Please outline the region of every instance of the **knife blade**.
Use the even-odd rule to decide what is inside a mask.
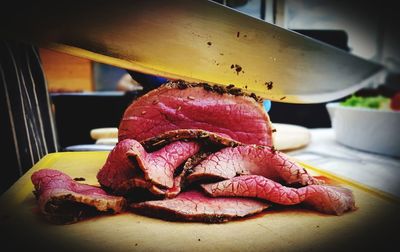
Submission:
[[[2,18],[8,21],[2,25],[3,34],[59,51],[128,69],[169,78],[212,83],[227,85],[232,84],[245,90],[274,101],[294,103],[313,103],[329,101],[348,95],[364,86],[382,71],[382,66],[310,38],[249,16],[224,6],[209,1],[188,0],[84,1],[72,4],[67,1],[62,0],[57,2],[33,1],[23,12],[16,3],[15,10],[3,9]]]

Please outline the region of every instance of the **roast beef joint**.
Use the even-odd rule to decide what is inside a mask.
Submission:
[[[272,138],[273,128],[268,115],[262,108],[262,99],[252,94],[247,94],[240,89],[230,85],[226,87],[201,83],[188,83],[181,81],[172,81],[138,98],[126,109],[119,126],[119,141],[109,154],[106,161],[97,174],[97,178],[101,188],[77,182],[59,171],[48,169],[39,170],[32,175],[32,179],[41,212],[51,221],[58,223],[72,223],[84,218],[88,215],[103,213],[113,214],[127,211],[170,220],[210,222],[223,222],[259,213],[275,205],[296,205],[328,214],[339,215],[356,209],[354,197],[351,190],[335,185],[330,185],[312,176],[300,165],[274,147]]]

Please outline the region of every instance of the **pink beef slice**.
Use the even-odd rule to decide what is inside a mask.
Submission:
[[[198,191],[193,190],[181,193],[176,197],[172,199],[151,201],[131,204],[131,208],[146,215],[154,216],[173,220],[200,221],[207,222],[224,222],[234,218],[242,217],[258,213],[269,207],[267,202],[259,200],[244,198],[221,197],[215,198],[209,197]]]
[[[128,139],[134,139],[141,141],[158,135],[168,131],[182,129],[200,129],[228,136],[237,141],[247,144],[252,144],[272,146],[272,127],[268,115],[264,110],[260,101],[254,94],[251,97],[242,93],[238,88],[227,88],[220,86],[212,86],[207,84],[185,83],[181,81],[168,83],[150,92],[134,101],[125,111],[119,126],[119,140]]]
[[[224,197],[228,196],[235,197],[253,197],[270,201],[278,204],[287,205],[293,205],[303,202],[324,213],[340,215],[347,211],[355,209],[355,201],[351,190],[342,187],[325,185],[311,185],[299,188],[292,188],[283,186],[280,184],[264,177],[255,175],[246,175],[233,178],[232,179],[210,184],[203,184],[202,187],[208,194],[214,197]]]
[[[207,131],[199,129],[181,129],[175,130],[165,132],[153,137],[141,141],[142,146],[147,150],[151,150],[159,148],[164,146],[172,142],[182,140],[186,140],[197,141],[217,147],[224,147],[228,146],[232,147],[242,145],[242,143],[236,141],[225,135]]]
[[[121,183],[122,183],[128,179],[133,177],[139,172],[135,168],[134,164],[128,159],[126,154],[132,146],[137,145],[137,141],[127,139],[118,143],[109,154],[107,159],[105,163],[97,175],[97,179],[102,186],[109,188],[113,190],[117,190]]]
[[[229,179],[239,175],[260,175],[275,181],[280,181],[282,180],[289,184],[296,183],[300,183],[301,185],[316,184],[320,183],[319,181],[308,174],[306,170],[291,160],[284,154],[270,147],[250,145],[244,145],[246,146],[228,147],[210,155],[194,168],[192,173],[187,177],[187,181],[192,182],[201,179]]]
[[[180,193],[182,184],[183,181],[182,181],[184,173],[182,173],[174,178],[174,184],[172,188],[161,188],[155,185],[150,181],[147,180],[140,176],[136,176],[130,179],[125,181],[119,186],[118,191],[114,191],[118,194],[126,194],[132,190],[132,189],[141,188],[145,189],[149,192],[156,196],[167,198],[171,198],[176,196],[176,195]],[[131,198],[134,195],[130,195]],[[136,195],[139,196],[141,195]]]
[[[97,214],[98,211],[103,212],[111,212],[118,213],[123,211],[126,204],[125,198],[121,197],[109,195],[102,189],[94,186],[79,183],[75,181],[67,175],[59,171],[51,169],[42,169],[35,172],[30,176],[35,188],[35,194],[38,200],[39,207],[42,213],[50,220],[57,223],[71,223],[85,217],[85,214],[92,215]]]
[[[165,146],[159,150],[151,153],[146,152],[140,143],[132,139],[126,139],[119,142],[110,153],[104,165],[97,175],[98,180],[101,185],[110,189],[119,194],[124,194],[134,187],[154,188],[150,191],[161,193],[165,189],[171,189],[176,190],[178,185],[175,183],[180,183],[181,178],[175,179],[174,174],[175,170],[189,158],[198,152],[200,148],[199,144],[195,142],[191,142],[177,141]],[[160,191],[153,187],[154,186],[159,187]]]

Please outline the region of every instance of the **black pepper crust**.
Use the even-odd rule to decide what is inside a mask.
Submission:
[[[189,83],[182,80],[176,80],[163,84],[167,87],[172,88],[184,89],[194,87],[202,87],[204,90],[222,95],[224,94],[228,94],[236,96],[244,96],[249,97],[253,99],[258,103],[262,104],[263,100],[260,96],[255,95],[254,93],[250,93],[250,94],[245,92],[240,88],[235,87],[233,84],[229,84],[228,86],[220,85],[215,84],[213,85],[206,83]]]
[[[45,209],[44,216],[47,220],[54,224],[70,224],[86,219],[101,215],[105,215],[114,213],[112,209],[108,209],[107,211],[101,211],[97,210],[95,206],[89,205],[79,202],[77,202],[75,197],[71,194],[64,195],[56,196],[51,197],[45,205]]]
[[[210,146],[223,147],[235,147],[243,144],[233,139],[224,137],[216,133],[211,132],[199,129],[181,129],[179,130],[174,130],[168,131],[157,136],[141,141],[142,146],[148,151],[154,151],[159,149],[165,146],[170,143],[181,140],[182,141],[188,141],[192,140],[201,142]]]
[[[147,209],[144,201],[140,203],[134,203],[130,205],[130,208],[133,212],[147,216],[162,219],[167,221],[180,222],[196,222],[217,223],[221,223],[240,218],[235,216],[231,216],[227,214],[223,215],[217,215],[219,214],[211,215],[203,214],[195,215],[187,214],[187,215],[167,209],[160,207],[155,206],[152,212]]]

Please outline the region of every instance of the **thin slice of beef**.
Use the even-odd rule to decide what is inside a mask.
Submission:
[[[260,101],[255,95],[248,96],[235,87],[226,88],[222,86],[194,83],[185,83],[181,81],[168,83],[150,92],[134,101],[125,111],[119,126],[119,140],[128,139],[134,139],[141,141],[158,135],[168,131],[182,129],[200,129],[220,134],[224,134],[237,141],[247,144],[254,144],[272,146],[272,127],[268,115],[264,110]]]
[[[165,146],[157,151],[149,153],[147,153],[140,143],[132,139],[126,139],[119,142],[110,153],[105,164],[101,169],[97,175],[98,180],[101,185],[109,189],[114,193],[121,195],[125,194],[133,188],[137,187],[146,188],[158,195],[167,194],[174,195],[180,187],[181,178],[177,178],[181,174],[175,174],[176,169],[183,164],[190,157],[196,154],[200,150],[200,145],[195,142],[191,142],[177,141]]]
[[[177,141],[168,145],[157,151],[148,154],[141,145],[137,141],[127,153],[127,157],[132,160],[133,157],[142,171],[143,171],[145,179],[152,182],[153,184],[163,188],[172,188],[174,185],[174,174],[176,169],[190,157],[197,153],[200,149],[200,145],[195,142],[189,142]]]
[[[136,200],[135,198],[138,196],[136,191],[134,190],[140,188],[145,189],[149,192],[154,196],[165,198],[170,198],[174,197],[180,193],[182,185],[183,173],[174,178],[174,183],[173,187],[169,188],[161,188],[149,181],[139,175],[129,179],[122,182],[118,189],[117,193],[122,194],[129,196],[132,200]],[[139,193],[143,193],[140,190]],[[142,198],[144,197],[139,197]]]
[[[148,190],[154,194],[155,195],[159,196],[163,196],[166,198],[172,198],[178,195],[183,187],[185,186],[186,178],[187,173],[195,166],[199,163],[211,153],[207,152],[201,150],[195,154],[187,159],[183,166],[181,164],[182,170],[178,171],[179,168],[175,170],[174,179],[174,186],[171,188],[166,189],[160,188],[150,183],[147,185],[149,185]]]
[[[243,145],[245,146],[228,147],[221,150],[208,156],[198,165],[194,168],[192,173],[186,178],[189,183],[201,179],[207,179],[211,180],[220,179],[229,179],[239,175],[260,175],[275,181],[283,181],[290,184],[297,183],[304,185],[321,183],[320,182],[308,174],[306,170],[291,160],[283,153],[273,149],[272,147],[249,145]]]
[[[183,171],[185,175],[192,173],[194,168],[210,155],[212,154],[211,152],[200,150],[202,151],[200,151],[188,159],[185,163],[184,168],[183,166]],[[185,178],[186,180],[186,177]]]
[[[126,203],[125,199],[121,197],[109,195],[102,189],[94,186],[83,184],[77,182],[67,175],[59,171],[50,169],[42,169],[33,173],[31,177],[32,182],[35,188],[35,194],[38,200],[39,207],[42,213],[52,222],[61,224],[72,223],[84,218],[98,214],[99,212],[118,213],[124,210]]]
[[[243,144],[230,138],[229,136],[222,134],[215,133],[199,129],[181,129],[169,131],[162,133],[157,136],[146,139],[140,142],[147,151],[156,150],[172,142],[183,140],[188,140],[197,141],[209,146],[214,146],[213,150],[214,149],[219,147],[220,148],[229,146],[232,147],[240,145],[244,145]]]
[[[269,204],[263,201],[253,199],[243,198],[222,197],[214,198],[208,197],[201,192],[193,190],[181,193],[176,197],[172,199],[151,201],[131,204],[131,208],[140,213],[147,215],[164,218],[170,220],[200,221],[205,222],[225,222],[232,219],[258,213],[269,207]]]
[[[351,190],[342,187],[323,185],[309,185],[304,187],[298,188],[285,187],[278,183],[264,177],[255,175],[245,175],[211,184],[203,184],[202,187],[208,194],[214,197],[224,197],[228,196],[235,197],[251,197],[268,200],[274,203],[285,205],[293,205],[303,202],[324,213],[340,215],[347,211],[355,209],[355,201]]]
[[[140,170],[136,169],[135,165],[128,159],[126,154],[131,148],[133,146],[137,145],[137,142],[133,140],[125,140],[119,142],[113,149],[109,154],[105,163],[98,173],[97,178],[101,185],[114,191],[119,191],[119,189],[126,180],[133,177],[138,174]]]

